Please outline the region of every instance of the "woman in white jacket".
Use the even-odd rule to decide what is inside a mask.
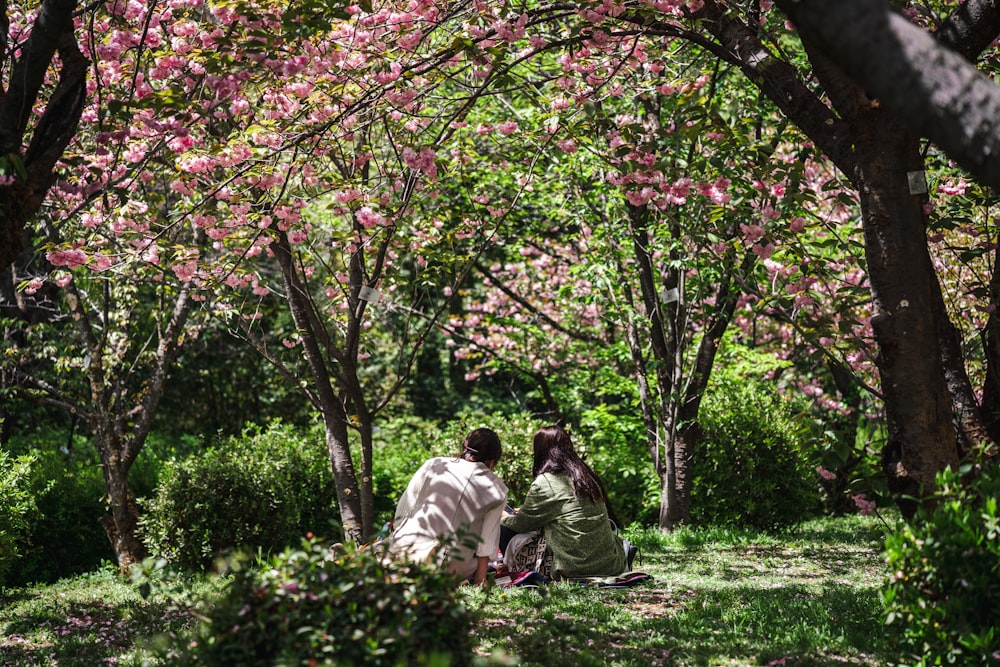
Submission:
[[[508,489],[493,471],[501,453],[501,443],[498,435],[490,429],[481,428],[473,431],[466,437],[459,457],[435,457],[425,462],[410,481],[396,508],[392,532],[388,539],[390,553],[407,557],[414,561],[429,560],[444,565],[462,581],[480,584],[485,580],[489,561],[498,557],[500,522],[506,504]]]

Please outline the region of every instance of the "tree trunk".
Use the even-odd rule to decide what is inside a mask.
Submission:
[[[361,495],[358,488],[356,475],[350,453],[348,424],[346,415],[339,403],[323,410],[323,415],[327,448],[335,481],[341,524],[345,539],[361,544],[366,534],[363,518]]]
[[[25,247],[24,236],[26,223],[37,213],[56,178],[54,171],[59,159],[76,132],[86,96],[86,75],[89,63],[78,48],[73,31],[73,15],[76,10],[76,0],[42,0],[28,40],[24,43],[8,77],[9,85],[6,91],[0,90],[0,162],[4,167],[0,175],[14,175],[13,183],[0,185],[0,269],[6,269]],[[31,115],[38,104],[39,93],[57,51],[59,55],[59,80],[32,132],[30,145],[23,146]],[[2,41],[6,43],[6,29]]]
[[[888,437],[882,460],[891,490],[898,494],[914,495],[933,486],[936,473],[957,460],[956,433],[953,424],[953,410],[941,358],[937,324],[934,316],[934,298],[940,298],[940,289],[927,248],[924,206],[926,195],[909,185],[916,174],[922,179],[923,164],[916,135],[902,130],[897,118],[871,104],[854,122],[855,145],[858,157],[858,178],[868,267],[873,303],[872,325],[879,347],[877,358],[886,410]]]
[[[108,502],[111,512],[102,516],[100,520],[118,562],[118,570],[123,574],[127,574],[132,567],[146,557],[146,548],[135,534],[139,524],[139,509],[128,483],[128,471],[112,463],[101,465],[104,475],[104,485],[108,493]]]
[[[102,473],[108,497],[109,513],[99,519],[115,554],[120,572],[127,575],[133,565],[141,562],[148,552],[137,536],[139,512],[135,498],[127,480],[131,462],[121,458],[123,448],[115,435],[98,426],[94,434],[102,463]]]
[[[364,524],[361,495],[350,449],[348,418],[343,402],[335,387],[335,380],[327,363],[319,338],[324,334],[311,308],[310,298],[295,265],[295,260],[287,234],[280,232],[272,246],[283,277],[289,310],[300,336],[315,391],[315,400],[324,421],[326,445],[334,476],[344,538],[349,541],[361,542],[369,531]]]
[[[375,520],[373,486],[373,419],[369,413],[360,425],[361,453],[360,498],[363,540],[367,541],[373,538],[376,531]]]

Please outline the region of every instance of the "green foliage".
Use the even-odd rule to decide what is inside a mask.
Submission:
[[[335,486],[321,438],[304,436],[289,426],[276,422],[266,429],[251,427],[240,437],[230,438],[221,445],[202,454],[168,463],[154,497],[149,501],[140,525],[143,540],[152,553],[175,564],[195,568],[209,567],[216,557],[230,549],[258,549],[269,552],[297,543],[307,531],[321,535],[331,533],[331,518],[335,516]]]
[[[37,508],[29,489],[30,470],[35,458],[29,456],[11,457],[5,450],[0,450],[0,519],[0,585],[4,585],[8,573],[14,562],[19,556],[24,543],[31,530],[31,525],[37,514]]]
[[[309,405],[292,383],[277,380],[269,363],[243,341],[232,335],[223,322],[210,322],[196,339],[188,342],[173,369],[160,404],[155,426],[156,432],[169,434],[175,437],[194,437],[204,441],[239,434],[248,423],[263,424],[279,419],[285,423],[304,425],[310,422]],[[278,329],[284,323],[280,314],[275,312],[274,297],[269,297],[259,303],[262,328]]]
[[[608,493],[610,506],[622,527],[635,523],[652,524],[657,523],[660,500],[660,482],[651,462],[644,426],[635,409],[623,414],[616,413],[612,407],[602,404],[584,412],[581,419],[580,429],[581,435],[577,448],[602,479]]]
[[[23,554],[9,573],[9,583],[20,585],[30,583],[47,582],[93,570],[105,561],[115,557],[99,520],[106,512],[104,497],[105,489],[96,451],[90,441],[80,436],[68,440],[59,430],[39,429],[12,443],[11,448],[32,457],[34,461],[26,482],[28,491],[37,508],[37,515],[23,545]]]
[[[972,665],[993,664],[1000,660],[1000,633],[996,626],[1000,604],[1000,469],[994,464],[967,484],[968,465],[961,471],[946,470],[937,476],[937,493],[921,506],[913,520],[903,525],[886,539],[886,554],[890,577],[883,591],[887,626],[895,630],[909,665]]]
[[[802,451],[802,433],[795,421],[793,412],[777,393],[773,385],[753,378],[741,378],[725,373],[716,375],[703,401],[699,415],[703,438],[699,451],[695,455],[690,519],[696,524],[741,526],[767,530],[793,524],[809,516],[818,509],[818,495],[814,479]]]
[[[373,430],[373,490],[375,501],[375,511],[379,526],[391,519],[395,509],[396,502],[414,473],[425,460],[432,456],[432,451],[440,451],[441,429],[435,424],[417,417],[404,416],[384,421]],[[452,453],[458,452],[459,446],[455,446],[448,450]]]
[[[441,568],[390,560],[377,548],[359,551],[347,550],[334,554],[318,541],[308,540],[298,549],[289,549],[257,567],[237,570],[230,585],[214,604],[194,643],[183,637],[165,656],[172,665],[267,667],[278,665],[363,665],[371,667],[405,665],[465,665],[471,663],[471,614],[455,600],[456,579]]]

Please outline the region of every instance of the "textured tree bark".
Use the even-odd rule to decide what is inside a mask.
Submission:
[[[984,83],[959,54],[938,47],[930,35],[896,15],[878,0],[850,0],[834,3],[817,0],[777,0],[796,22],[817,76],[838,113],[818,108],[812,92],[787,80],[797,76],[791,68],[776,61],[751,32],[715,0],[706,0],[702,13],[706,27],[734,57],[751,80],[836,163],[859,191],[874,309],[873,327],[879,347],[878,360],[890,436],[883,458],[893,489],[905,495],[933,484],[935,473],[958,458],[959,442],[982,437],[984,431],[963,363],[958,362],[954,327],[948,319],[926,244],[924,195],[910,192],[910,174],[919,181],[924,170],[916,133],[905,128],[912,118],[923,118],[926,125],[914,124],[919,130],[948,121],[951,114],[966,112],[978,122],[983,114],[998,118],[991,104],[1000,102],[1000,90]],[[998,18],[992,3],[979,0],[947,22],[949,39],[966,39],[981,46]],[[958,147],[979,151],[989,132],[980,124],[972,126]],[[895,95],[893,103],[869,96],[868,91],[885,89]],[[918,105],[938,106],[917,113],[906,107],[922,97]],[[984,106],[974,111],[968,107],[981,101]]]
[[[321,342],[324,332],[312,313],[306,288],[300,281],[294,262],[294,256],[286,234],[280,232],[272,247],[282,273],[290,312],[301,338],[314,386],[317,406],[321,413],[324,423],[326,444],[335,482],[342,529],[345,539],[360,543],[366,534],[371,533],[371,527],[364,524],[362,499],[350,450],[348,416],[326,363]]]
[[[7,269],[23,250],[25,225],[38,211],[55,178],[55,165],[76,132],[85,100],[87,61],[78,48],[73,31],[73,14],[76,9],[76,0],[45,0],[41,5],[30,34],[9,74],[10,87],[0,93],[0,159],[8,176],[14,176],[13,182],[0,186],[0,268]],[[33,130],[30,145],[23,147],[32,111],[36,107],[45,75],[58,51],[60,66],[59,80]],[[6,28],[6,3],[3,3],[3,20]]]
[[[993,81],[968,62],[962,51],[943,47],[930,33],[908,21],[883,0],[840,0],[834,3],[823,0],[775,0],[795,24],[800,34],[805,35],[852,79],[878,99],[884,107],[896,113],[903,124],[933,141],[984,184],[1000,191],[1000,90]],[[997,10],[986,1],[975,4],[981,15],[967,15],[969,20],[984,21],[987,34],[995,24]],[[956,19],[948,26],[961,34],[962,24]]]
[[[866,252],[873,302],[872,326],[879,346],[877,360],[887,415],[888,439],[883,462],[892,490],[898,494],[917,496],[922,489],[932,489],[936,473],[959,459],[953,409],[940,353],[938,324],[933,303],[942,296],[927,248],[922,193],[911,193],[909,174],[922,173],[923,164],[916,135],[903,130],[895,116],[873,107],[859,119],[855,130]]]
[[[137,536],[139,510],[134,496],[127,482],[128,471],[131,465],[123,465],[117,454],[122,447],[111,438],[102,443],[98,434],[98,445],[102,460],[102,471],[108,498],[110,512],[99,519],[115,554],[119,569],[122,574],[127,574],[133,565],[140,563],[147,554],[145,547]]]

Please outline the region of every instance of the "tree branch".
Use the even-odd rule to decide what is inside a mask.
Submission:
[[[881,0],[840,0],[833,4],[826,0],[777,0],[777,4],[788,14],[801,34],[812,42],[853,79],[878,98],[878,103],[895,113],[915,131],[930,139],[983,184],[1000,191],[1000,116],[1000,89],[957,52],[944,47],[928,32],[914,25]]]

